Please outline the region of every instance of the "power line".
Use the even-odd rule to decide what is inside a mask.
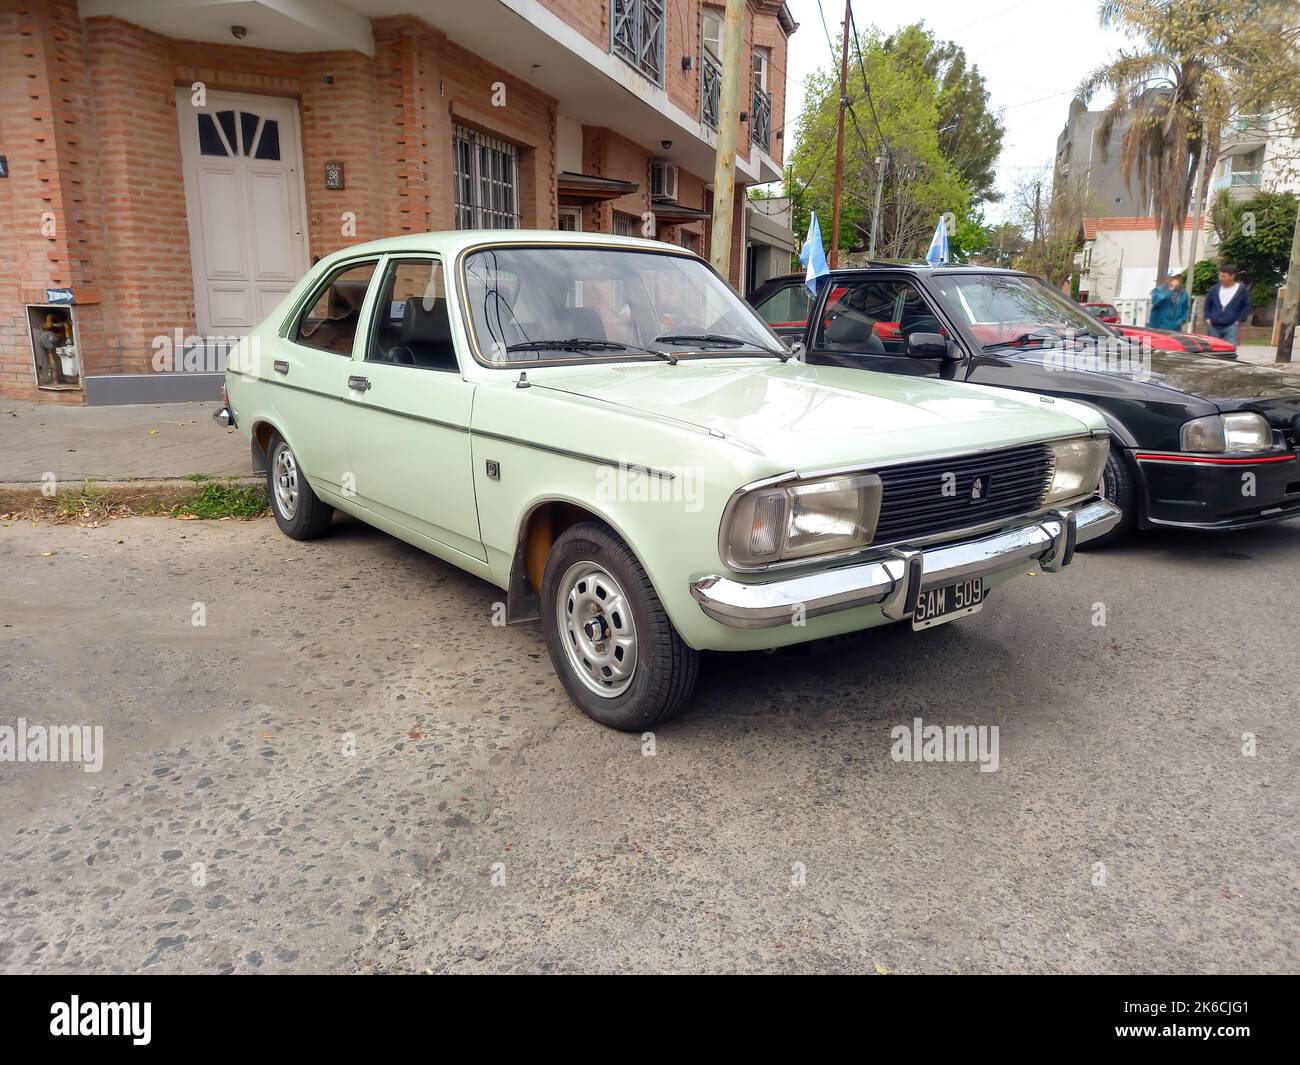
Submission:
[[[1031,0],[1019,0],[1021,1],[999,11],[984,16],[957,28],[950,32],[954,35],[974,26],[984,22],[1001,16],[1015,10],[1028,4]]]

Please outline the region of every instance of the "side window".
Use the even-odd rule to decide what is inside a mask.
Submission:
[[[846,282],[843,296],[830,305],[818,328],[814,346],[825,350],[903,356],[907,355],[907,340],[914,333],[943,333],[942,324],[917,288],[905,280],[891,279],[868,279]]]
[[[755,310],[770,326],[790,328],[806,326],[811,302],[811,297],[805,285],[801,283],[783,286],[755,306]]]
[[[315,300],[302,313],[290,336],[296,343],[347,357],[351,357],[355,335],[359,325],[361,309],[377,263],[369,262],[344,266],[331,275],[326,285],[319,291]]]
[[[440,261],[427,259],[396,260],[389,264],[377,300],[373,331],[366,352],[367,361],[440,370],[458,371],[449,318],[443,267]]]

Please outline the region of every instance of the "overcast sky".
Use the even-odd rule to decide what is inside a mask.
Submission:
[[[861,31],[872,25],[887,33],[920,20],[940,38],[955,41],[984,76],[994,110],[1002,110],[1006,133],[999,163],[999,188],[1009,191],[1017,175],[1053,161],[1056,139],[1064,125],[1074,89],[1086,74],[1109,59],[1126,43],[1121,34],[1098,27],[1096,0],[904,0],[890,4],[875,0],[857,0],[852,11]],[[816,68],[840,63],[826,38],[836,39],[844,16],[844,0],[820,0],[826,26],[824,30],[818,0],[786,0],[799,29],[790,40],[788,80],[788,140],[798,128],[795,121],[803,105],[803,79]],[[1002,205],[987,205],[986,219],[1001,220]],[[1093,100],[1094,109],[1108,101]]]

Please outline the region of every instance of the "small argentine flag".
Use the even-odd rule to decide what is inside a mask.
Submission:
[[[823,247],[821,234],[816,212],[812,211],[811,217],[806,239],[800,252],[799,259],[800,264],[806,267],[805,285],[815,297],[817,291],[817,279],[828,275],[829,271]]]
[[[935,231],[925,257],[927,262],[933,266],[945,264],[949,261],[949,256],[947,227],[945,218],[941,217]]]

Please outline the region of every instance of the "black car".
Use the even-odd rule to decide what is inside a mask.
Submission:
[[[1112,450],[1101,490],[1124,511],[1124,520],[1104,540],[1114,540],[1136,527],[1168,526],[1212,530],[1242,529],[1300,514],[1300,379],[1279,370],[1186,353],[1156,350],[1102,322],[1034,276],[1009,270],[882,263],[863,268],[837,270],[819,280],[816,296],[811,295],[801,274],[772,279],[751,293],[750,302],[777,333],[801,347],[804,361],[1010,388],[1081,402],[1100,410],[1113,430]]]

